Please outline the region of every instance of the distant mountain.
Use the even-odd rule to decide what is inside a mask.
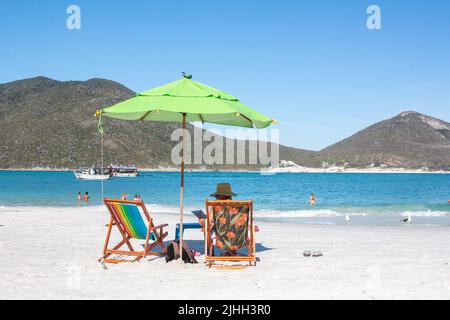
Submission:
[[[97,119],[93,116],[96,110],[109,106],[132,97],[136,94],[119,83],[102,79],[93,79],[86,81],[74,81],[62,82],[43,77],[38,77],[4,84],[0,84],[0,126],[1,130],[0,149],[0,168],[75,168],[100,164],[101,159],[100,142],[97,126]],[[155,122],[138,123],[114,120],[105,118],[104,122],[105,136],[105,163],[125,164],[132,163],[142,167],[173,166],[171,159],[171,149],[177,143],[170,140],[173,129],[180,128],[180,124],[167,124]],[[300,160],[308,159],[310,152],[287,147],[280,146],[280,153],[284,157]],[[237,166],[221,166],[226,170]],[[192,132],[193,126],[188,127]]]
[[[4,84],[0,84],[0,168],[76,168],[100,164],[101,156],[97,120],[94,116],[95,111],[127,99],[135,95],[133,91],[116,82],[103,79],[93,79],[86,81],[72,81],[62,82],[43,77],[38,77]],[[383,166],[413,168],[428,167],[432,169],[450,169],[450,124],[440,120],[414,112],[405,112],[395,117],[373,125],[344,140],[317,152],[293,148],[280,145],[280,160],[292,161],[303,166],[320,167],[324,163],[342,165],[352,167]],[[170,140],[172,132],[181,125],[153,122],[141,123],[104,119],[105,137],[105,163],[125,164],[132,163],[142,167],[173,167],[171,160],[171,150],[176,143]],[[214,165],[213,169],[255,168],[258,166],[222,166]],[[194,128],[189,124],[188,128],[191,132]]]
[[[96,110],[132,97],[135,93],[116,82],[100,79],[94,79],[83,82],[77,81],[61,82],[41,77],[0,85],[0,126],[3,134],[0,143],[0,168],[29,168],[33,167],[68,168],[98,164],[101,155],[100,148],[100,140],[97,128],[97,120],[94,116]],[[131,123],[116,121],[109,121],[105,152],[107,162],[127,163],[132,162],[141,164],[158,163],[168,163],[170,156],[166,151],[172,146],[165,138],[177,126],[170,124],[157,124],[151,125],[140,123]]]
[[[317,155],[317,159],[334,163],[343,164],[348,163],[349,166],[360,167],[371,165],[377,166],[384,165],[391,167],[403,167],[414,168],[427,167],[433,169],[450,169],[450,124],[441,120],[415,112],[409,111],[400,114],[390,119],[375,124],[357,133],[352,136],[322,150]]]

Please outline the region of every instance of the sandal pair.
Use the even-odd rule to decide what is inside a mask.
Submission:
[[[315,252],[308,251],[304,251],[303,256],[306,257],[319,257],[323,256],[323,253],[319,251],[313,251]]]

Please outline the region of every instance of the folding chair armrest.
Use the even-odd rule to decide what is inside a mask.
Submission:
[[[168,226],[168,224],[160,224],[162,225],[155,226],[151,228],[148,229],[151,231],[157,229],[163,229],[163,228]]]

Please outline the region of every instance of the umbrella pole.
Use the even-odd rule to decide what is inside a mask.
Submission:
[[[183,120],[182,125],[183,131],[182,152],[181,172],[180,191],[180,255],[181,261],[183,258],[183,231],[184,209],[184,153],[185,141],[186,119],[186,113],[183,113]]]

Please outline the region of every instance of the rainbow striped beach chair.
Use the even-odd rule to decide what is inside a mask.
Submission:
[[[169,224],[154,226],[153,221],[142,201],[130,201],[122,200],[104,199],[104,202],[111,215],[103,251],[103,255],[98,262],[112,263],[135,262],[149,255],[160,256],[164,256],[166,249],[162,240],[169,234],[162,229]],[[112,228],[115,226],[119,230],[122,240],[110,250],[109,245]],[[131,243],[130,239],[145,240],[143,251],[135,251]],[[130,260],[118,258],[110,259],[110,255],[127,256],[131,256],[136,258]],[[152,251],[156,246],[161,246],[161,252]],[[121,249],[125,244],[129,250]],[[147,223],[144,222],[143,215],[146,219]],[[154,242],[150,243],[151,239]]]

